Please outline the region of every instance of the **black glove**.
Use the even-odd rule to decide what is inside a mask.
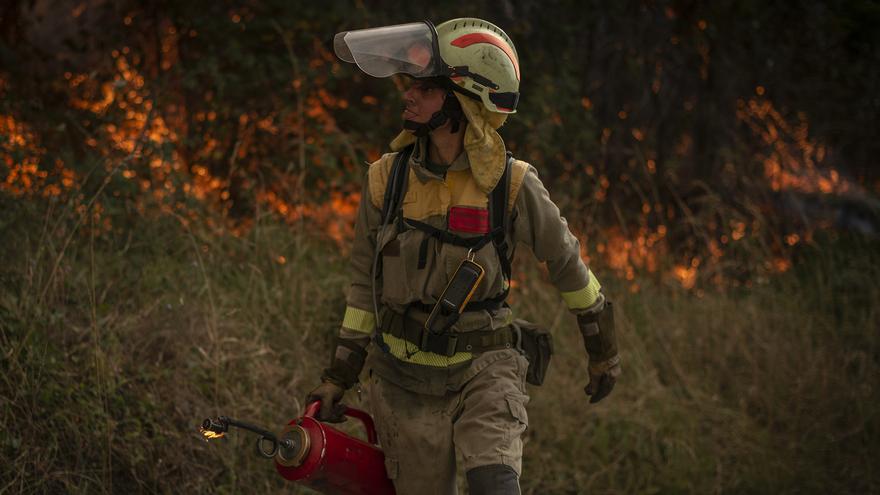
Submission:
[[[615,385],[617,378],[621,372],[619,355],[616,355],[605,362],[596,364],[590,363],[588,368],[589,372],[590,380],[589,384],[584,388],[585,393],[591,397],[590,402],[592,404],[598,402],[611,393]]]
[[[336,340],[336,346],[331,357],[330,366],[324,369],[322,377],[322,382],[331,382],[342,388],[343,391],[349,389],[357,383],[367,355],[365,349],[369,341],[368,337],[353,339],[349,339],[338,337]]]
[[[613,305],[600,294],[599,298],[595,304],[577,317],[578,325],[584,340],[585,349],[589,357],[589,371],[590,381],[584,389],[586,394],[591,397],[590,403],[597,403],[609,394],[613,390],[617,377],[621,374],[620,359],[617,351],[617,347],[613,315]]]
[[[337,338],[337,344],[331,357],[331,365],[323,371],[322,384],[309,393],[307,397],[307,405],[319,399],[322,403],[316,419],[324,422],[339,423],[345,421],[344,412],[346,408],[340,401],[345,391],[356,384],[367,354],[364,349],[369,342],[369,338],[359,339],[349,339]]]
[[[316,419],[323,422],[336,423],[340,423],[345,421],[344,411],[347,407],[340,403],[345,391],[341,386],[336,384],[331,381],[326,381],[310,392],[307,397],[306,402],[308,405],[317,400],[322,402]]]

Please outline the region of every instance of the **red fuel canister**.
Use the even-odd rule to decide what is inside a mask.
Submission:
[[[290,422],[279,436],[279,448],[275,457],[276,469],[285,479],[303,484],[322,493],[345,495],[395,495],[394,487],[385,470],[384,454],[379,447],[374,422],[367,412],[353,408],[346,408],[344,415],[361,421],[366,429],[368,442],[350,436],[314,418],[320,407],[320,401],[315,401],[308,405],[303,416]]]

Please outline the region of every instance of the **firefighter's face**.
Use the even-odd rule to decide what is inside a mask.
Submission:
[[[403,94],[404,104],[403,119],[413,121],[419,123],[427,123],[435,112],[439,111],[442,107],[445,99],[446,90],[438,84],[429,80],[424,80],[414,79],[408,82],[408,87]]]

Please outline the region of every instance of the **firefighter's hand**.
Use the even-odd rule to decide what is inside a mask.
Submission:
[[[323,422],[338,423],[345,421],[345,417],[343,414],[346,408],[340,401],[345,391],[341,386],[329,381],[326,381],[309,393],[305,402],[309,404],[317,400],[321,402],[320,410],[318,412],[316,419]]]
[[[591,397],[590,403],[593,404],[598,402],[611,393],[615,385],[617,378],[621,374],[620,359],[618,354],[601,363],[590,363],[589,370],[590,382],[584,389],[585,393]]]

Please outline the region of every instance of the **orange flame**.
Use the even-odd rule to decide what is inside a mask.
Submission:
[[[695,286],[697,275],[697,266],[690,266],[678,265],[673,269],[672,273],[684,289],[691,289]]]
[[[165,155],[152,154],[148,148],[140,157],[141,169],[125,168],[119,173],[146,193],[138,199],[137,210],[145,211],[144,198],[159,202],[159,211],[181,213],[183,223],[198,219],[179,199],[181,195],[228,213],[234,199],[231,195],[232,178],[210,169],[225,144],[207,132],[201,149],[185,157],[175,151],[188,130],[182,117],[187,109],[173,106],[151,114],[154,104],[142,75],[137,71],[138,59],[126,46],[112,52],[116,78],[109,82],[95,81],[90,75],[65,73],[74,106],[103,117],[113,111],[125,116],[122,121],[101,126],[85,141],[103,154],[133,152],[142,133],[149,144],[173,150]],[[738,218],[718,227],[715,237],[703,244],[703,273],[716,274],[700,276],[700,257],[675,257],[673,267],[660,263],[671,256],[666,226],[649,227],[657,218],[673,220],[673,209],[645,199],[637,206],[642,215],[641,226],[630,232],[615,226],[604,231],[596,249],[606,265],[630,283],[631,290],[637,291],[636,272],[659,273],[667,280],[672,279],[689,291],[704,277],[721,283],[715,266],[732,244],[756,233],[757,227]],[[823,164],[830,153],[827,148],[809,137],[807,118],[801,114],[793,124],[781,115],[766,98],[764,87],[757,87],[755,96],[738,102],[737,118],[751,128],[765,149],[756,157],[763,166],[764,175],[773,191],[790,190],[812,193],[837,194],[857,187]],[[289,172],[280,179],[295,188],[269,188],[256,191],[256,201],[289,222],[306,220],[336,241],[342,249],[348,246],[361,193],[350,190],[331,190],[323,181],[316,187],[330,198],[321,204],[284,191],[302,191],[301,177]],[[243,113],[237,117],[240,131],[232,158],[242,169],[251,157],[257,157],[254,133],[283,134],[291,130],[311,128],[304,141],[317,149],[322,134],[339,132],[333,110],[348,108],[349,102],[324,89],[319,75],[303,98],[305,119],[293,115]],[[2,157],[11,173],[0,181],[0,188],[18,194],[38,190],[39,194],[56,196],[76,183],[78,178],[59,161],[55,169],[60,181],[51,182],[55,175],[40,162],[45,152],[37,145],[35,133],[9,116],[0,115],[0,135],[7,135],[6,148],[30,151],[14,163],[9,152]],[[780,249],[764,267],[769,271],[783,272],[792,267],[783,250],[809,240],[811,232],[789,232],[780,242]],[[162,26],[163,71],[177,61],[177,33],[172,25]],[[583,172],[598,179],[594,200],[605,203],[613,179],[587,164]],[[318,57],[309,62],[310,67],[317,68],[336,63],[333,55],[316,42]],[[247,219],[222,225],[238,236],[247,232],[251,221]],[[197,122],[229,118],[210,110],[190,116]],[[694,139],[685,134],[676,144],[676,153],[688,154]],[[631,127],[631,136],[640,143],[646,140],[646,130]],[[653,157],[644,162],[649,175],[657,174],[658,164]],[[364,150],[371,162],[379,158],[379,150]],[[363,96],[362,103],[374,106],[378,100],[373,96]],[[601,139],[604,144],[611,138],[612,129],[604,128]],[[587,111],[594,105],[586,96],[581,103]],[[220,438],[224,434],[202,431],[207,438]],[[318,165],[322,156],[308,156],[308,162]],[[582,256],[588,261],[587,242],[582,242]],[[294,89],[302,89],[299,78],[292,80]],[[274,260],[283,266],[288,260],[279,255]],[[103,139],[111,144],[102,149],[97,145]],[[99,203],[94,209],[97,217],[103,212]],[[213,218],[205,218],[211,228],[216,226]],[[174,180],[177,174],[185,175],[182,183]],[[0,92],[5,90],[5,81],[0,77]],[[308,118],[318,124],[306,127]],[[708,52],[700,54],[708,64]],[[628,118],[623,109],[619,118]],[[214,97],[209,91],[206,102]],[[621,174],[620,181],[630,180]]]
[[[206,439],[209,440],[222,438],[226,435],[223,432],[219,433],[200,427],[199,430]]]
[[[838,171],[833,168],[822,166],[829,154],[826,146],[809,137],[809,124],[805,114],[799,114],[794,125],[785,119],[769,100],[761,97],[738,101],[737,118],[748,125],[755,135],[768,147],[769,151],[756,156],[764,164],[764,173],[774,191],[792,190],[807,193],[840,194],[853,189],[856,185],[841,177]],[[759,96],[764,94],[763,88],[759,86],[756,92]]]

